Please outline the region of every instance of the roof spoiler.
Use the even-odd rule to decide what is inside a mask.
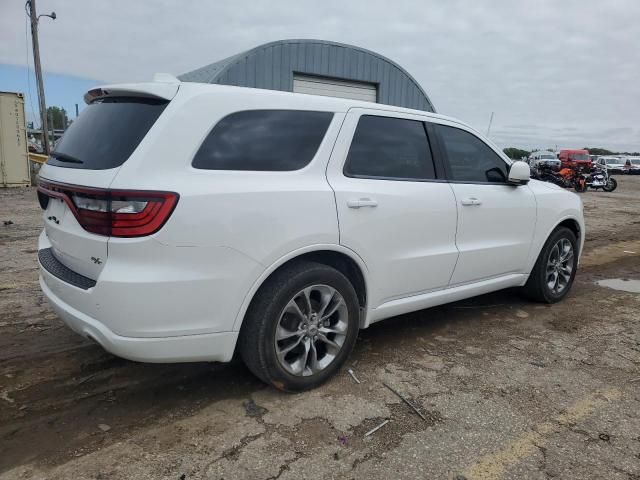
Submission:
[[[107,85],[94,88],[88,91],[84,96],[85,103],[89,104],[97,99],[116,96],[156,98],[167,100],[171,100],[176,94],[179,88],[180,82],[175,76],[165,73],[156,73],[153,78],[153,82]]]

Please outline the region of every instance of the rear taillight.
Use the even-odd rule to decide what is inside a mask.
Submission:
[[[167,192],[123,190],[94,189],[41,181],[38,188],[39,194],[64,200],[72,211],[78,222],[86,231],[101,235],[119,237],[140,237],[155,233],[166,223],[177,203],[179,197],[177,193]]]

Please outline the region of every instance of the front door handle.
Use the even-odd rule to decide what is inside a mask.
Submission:
[[[464,206],[478,206],[482,204],[481,200],[478,199],[474,197],[469,197],[471,198],[462,199],[460,203]]]
[[[359,199],[352,199],[347,201],[347,206],[350,208],[358,209],[362,207],[377,207],[378,204],[377,201],[370,198],[361,198]]]

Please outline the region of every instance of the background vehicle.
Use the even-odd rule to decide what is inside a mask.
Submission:
[[[629,174],[640,174],[640,157],[636,157],[628,156],[624,161],[623,172]]]
[[[610,192],[614,191],[617,187],[617,181],[609,175],[610,170],[607,168],[599,164],[594,164],[589,174],[585,175],[584,188],[592,188],[596,190],[602,188],[603,191]]]
[[[571,288],[584,238],[582,207],[579,197],[542,182],[529,181],[529,167],[522,162],[511,162],[499,149],[463,123],[447,117],[421,111],[345,99],[215,85],[166,81],[146,84],[115,85],[88,92],[88,106],[68,130],[41,171],[39,192],[45,227],[39,242],[42,290],[58,314],[75,331],[96,341],[115,354],[139,361],[230,361],[237,347],[246,364],[259,378],[283,390],[303,390],[321,384],[339,368],[351,351],[360,328],[389,317],[509,287],[521,287],[535,300],[551,303],[561,300]],[[99,132],[99,146],[90,140]]]
[[[541,166],[536,169],[532,170],[532,178],[542,181],[551,183],[563,188],[567,188],[573,185],[569,185],[566,181],[564,176],[560,174],[560,170],[554,167],[546,166]]]
[[[597,161],[597,164],[608,171],[610,173],[623,173],[625,163],[624,160],[618,157],[610,156],[600,156]]]
[[[538,169],[542,167],[549,167],[555,170],[559,170],[561,166],[560,160],[556,157],[555,153],[547,151],[535,151],[530,154],[529,159],[529,165],[534,169]]]
[[[580,149],[564,149],[560,151],[558,157],[562,164],[562,167],[568,167],[580,165],[580,166],[589,167],[591,166],[591,158],[588,150]]]

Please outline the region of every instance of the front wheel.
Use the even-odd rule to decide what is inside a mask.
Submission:
[[[607,183],[603,188],[603,190],[607,192],[613,192],[617,187],[617,182],[614,178],[610,177],[609,178]]]
[[[576,274],[578,257],[577,242],[575,234],[569,229],[565,227],[558,227],[549,237],[541,251],[527,282],[524,287],[525,294],[534,300],[546,303],[555,303],[563,299],[570,290]]]
[[[359,305],[357,295],[350,281],[339,271],[329,266],[312,262],[299,262],[278,271],[263,285],[252,302],[241,329],[239,341],[239,351],[246,365],[257,377],[281,390],[290,391],[300,391],[313,388],[321,384],[334,374],[346,360],[354,346],[359,328]]]

